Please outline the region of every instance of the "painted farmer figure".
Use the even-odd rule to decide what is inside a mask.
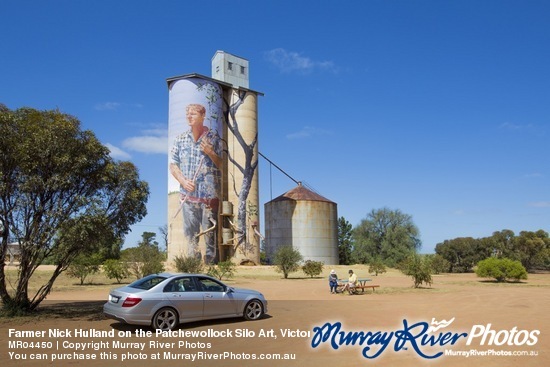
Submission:
[[[186,118],[190,129],[176,138],[171,153],[170,172],[180,184],[180,196],[181,210],[183,214],[183,234],[187,244],[187,256],[202,258],[208,264],[215,262],[217,253],[216,232],[221,174],[220,168],[222,163],[222,143],[217,131],[204,126],[206,111],[205,107],[199,104],[189,104],[186,109]],[[203,258],[199,248],[199,237],[203,235],[207,247]]]

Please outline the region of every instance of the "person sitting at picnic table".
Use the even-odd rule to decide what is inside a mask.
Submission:
[[[357,282],[357,275],[352,271],[354,270],[349,270],[349,277],[348,281],[345,285],[342,291],[343,292],[346,290],[348,290],[350,296],[351,295],[354,293]]]
[[[338,281],[338,277],[334,269],[332,270],[331,271],[329,277],[329,283],[331,295],[337,293]]]

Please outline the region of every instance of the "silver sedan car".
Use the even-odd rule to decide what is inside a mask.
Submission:
[[[219,318],[242,317],[248,320],[256,320],[262,317],[267,311],[267,302],[262,293],[252,290],[231,287],[211,277],[200,274],[178,274],[162,273],[147,276],[121,288],[114,289],[110,292],[108,301],[103,308],[105,316],[125,323],[137,325],[151,325],[154,329],[167,330],[174,330],[180,323]]]

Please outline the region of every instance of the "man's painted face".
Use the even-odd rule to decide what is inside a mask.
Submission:
[[[204,115],[195,109],[191,108],[189,108],[186,113],[186,117],[190,126],[193,127],[193,126],[202,125],[204,121]]]

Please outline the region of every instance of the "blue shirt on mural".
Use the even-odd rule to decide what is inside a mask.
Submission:
[[[195,181],[195,192],[189,193],[180,185],[180,194],[201,199],[217,198],[220,187],[220,170],[208,156],[201,149],[201,143],[203,139],[207,139],[219,157],[222,153],[222,143],[217,131],[204,127],[205,131],[196,142],[190,129],[177,137],[171,150],[171,163],[177,165],[184,176]]]

